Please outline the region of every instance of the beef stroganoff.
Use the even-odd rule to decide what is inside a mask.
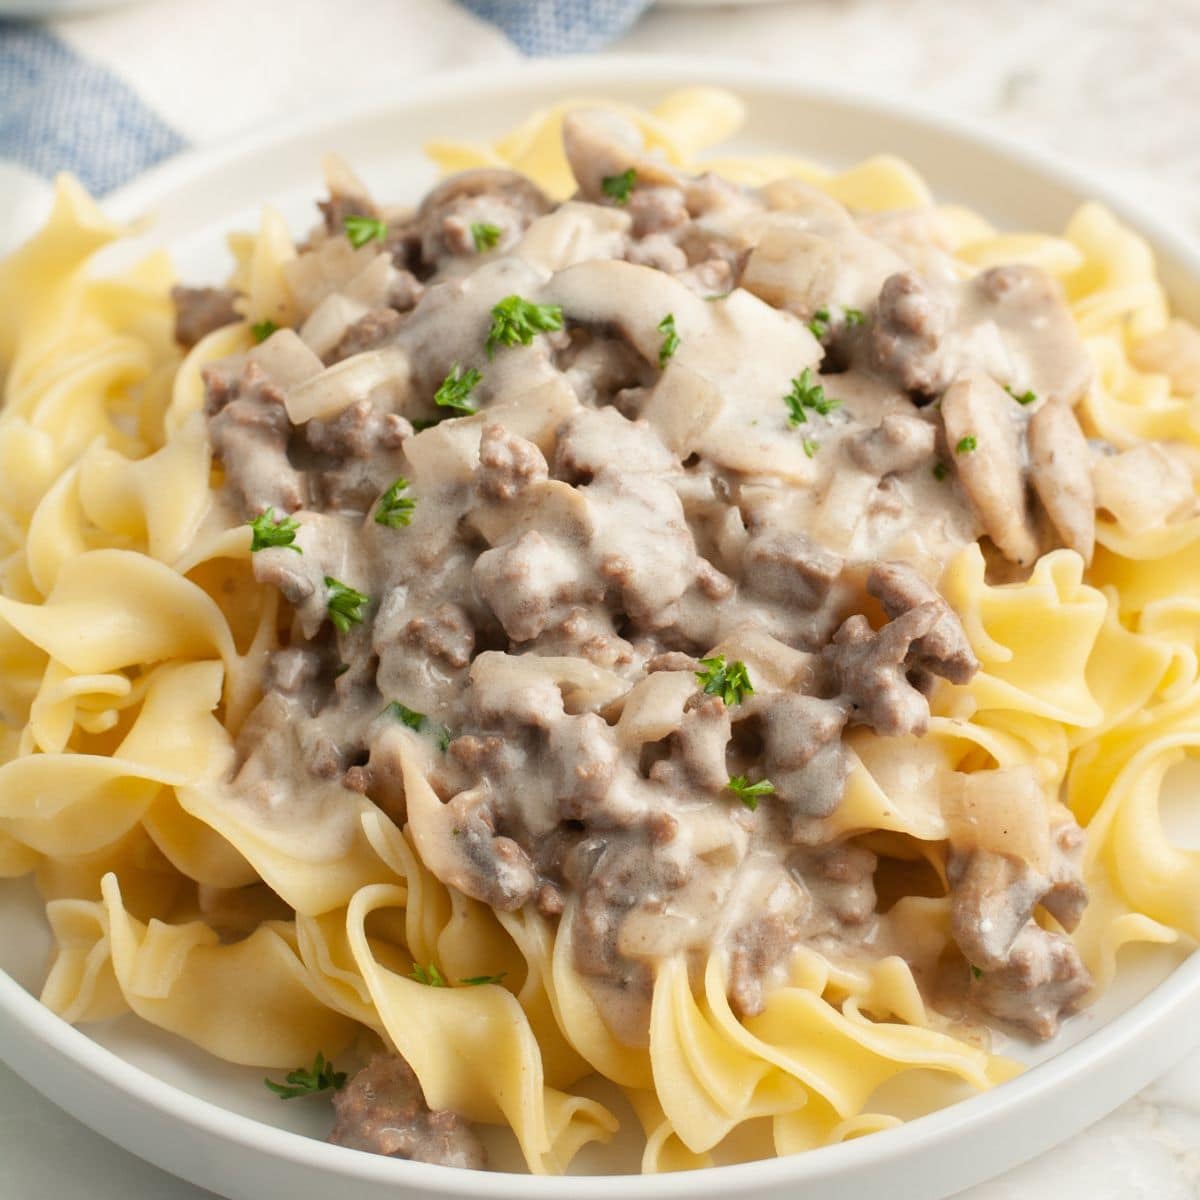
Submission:
[[[484,1168],[479,1124],[510,1127],[529,1171],[562,1172],[582,1145],[612,1136],[617,1118],[577,1086],[597,1074],[623,1090],[645,1133],[645,1171],[797,1152],[895,1125],[900,1114],[1003,1082],[1020,1068],[994,1049],[996,1036],[1046,1039],[1111,981],[1121,945],[1196,937],[1200,862],[1165,836],[1156,806],[1164,777],[1200,740],[1197,403],[1200,333],[1169,313],[1146,246],[1095,205],[1080,210],[1062,237],[998,233],[972,212],[934,203],[908,166],[882,157],[836,175],[796,159],[695,159],[738,124],[730,95],[691,88],[648,112],[584,101],[539,114],[494,146],[432,145],[448,175],[413,209],[382,205],[343,162],[330,158],[320,220],[298,243],[270,210],[257,236],[235,235],[228,287],[177,287],[161,254],[115,277],[88,274],[90,256],[122,234],[66,179],[46,229],[0,267],[0,353],[8,363],[0,432],[2,472],[0,874],[35,874],[57,945],[42,999],[71,1022],[131,1012],[230,1061],[268,1068],[280,1097],[331,1094],[334,1143],[401,1158]]]

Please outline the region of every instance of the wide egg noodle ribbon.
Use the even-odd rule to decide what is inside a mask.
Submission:
[[[113,1015],[113,979],[126,1006],[149,1023],[184,1037],[226,1061],[279,1069],[311,1060],[319,1050],[333,1056],[355,1036],[355,1023],[324,1005],[314,993],[297,950],[295,929],[287,922],[267,921],[242,940],[222,945],[217,933],[201,920],[173,926],[153,918],[146,924],[128,914],[115,874],[102,879],[102,902],[52,901],[47,909],[60,946],[42,998],[49,1006],[82,1022]]]

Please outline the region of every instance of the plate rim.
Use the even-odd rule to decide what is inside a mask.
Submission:
[[[1077,1106],[1048,1141],[1032,1128],[1013,1166],[1056,1144],[1116,1106],[1086,1096],[1087,1077],[1096,1069],[1121,1070],[1123,1100],[1171,1064],[1166,1052],[1142,1055],[1155,1027],[1200,1005],[1200,952],[1194,952],[1145,997],[1059,1054],[1001,1085],[887,1131],[794,1155],[664,1175],[537,1176],[467,1171],[362,1154],[249,1118],[158,1079],[68,1024],[0,969],[0,1058],[62,1108],[95,1128],[83,1105],[37,1076],[21,1040],[59,1059],[102,1091],[110,1088],[148,1116],[165,1116],[191,1130],[333,1181],[339,1179],[410,1189],[421,1194],[508,1200],[559,1200],[568,1194],[581,1200],[681,1200],[725,1196],[732,1186],[745,1195],[835,1179],[851,1170],[901,1166],[949,1143],[970,1139],[981,1149],[988,1130],[1011,1112],[1074,1085]],[[118,218],[132,219],[153,210],[156,199],[254,151],[413,105],[529,87],[579,91],[620,83],[652,81],[666,88],[691,84],[770,89],[793,101],[817,100],[864,115],[897,116],[911,125],[964,141],[1017,164],[1065,189],[1097,199],[1175,260],[1187,278],[1200,285],[1200,245],[1172,220],[1140,208],[1121,186],[1051,152],[957,115],[927,109],[922,104],[828,81],[800,80],[779,67],[730,58],[697,61],[678,55],[645,54],[519,61],[490,67],[483,82],[474,66],[362,92],[354,101],[299,111],[287,119],[262,124],[234,139],[184,152],[102,198],[102,208]],[[1183,1021],[1169,1058],[1200,1041],[1200,1022]],[[966,1166],[953,1176],[956,1190],[988,1177],[986,1167]],[[172,1172],[151,1147],[136,1147],[101,1128],[103,1135]],[[913,1194],[894,1179],[889,1190],[894,1200]]]

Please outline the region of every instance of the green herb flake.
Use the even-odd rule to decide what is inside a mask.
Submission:
[[[344,218],[343,226],[345,234],[353,247],[360,248],[372,240],[385,240],[387,233],[386,223],[382,219],[360,215],[351,215]]]
[[[335,1071],[332,1063],[326,1061],[323,1054],[318,1052],[311,1069],[299,1068],[288,1073],[283,1084],[278,1083],[268,1078],[264,1078],[264,1085],[281,1098],[287,1100],[320,1093],[325,1091],[340,1089],[346,1083],[347,1073]]]
[[[814,458],[820,447],[820,442],[810,438],[805,438],[802,442],[802,447],[806,456],[810,459]]]
[[[437,740],[439,749],[443,754],[447,752],[451,741],[453,740],[453,736],[449,728],[443,725],[438,733]]]
[[[862,311],[855,308],[846,307],[843,311],[844,320],[846,325],[851,328],[858,327],[866,323],[866,316]]]
[[[619,174],[604,177],[601,182],[602,192],[619,205],[625,205],[629,202],[630,196],[636,181],[636,170],[631,167]]]
[[[680,344],[680,340],[676,328],[673,313],[668,313],[658,324],[656,328],[664,337],[658,356],[660,368],[665,366],[667,362],[676,352]]]
[[[530,345],[537,332],[557,331],[563,327],[563,312],[559,305],[539,305],[513,294],[498,302],[491,310],[492,322],[486,340],[485,346],[488,357],[492,357],[498,346]]]
[[[1038,396],[1031,390],[1027,390],[1021,394],[1016,393],[1012,387],[1006,385],[1005,390],[1016,402],[1022,406],[1027,406],[1036,403]]]
[[[981,979],[983,975],[982,969],[971,963],[970,970],[972,975],[975,980]]]
[[[788,424],[795,427],[808,421],[807,412],[811,410],[822,416],[827,416],[840,406],[841,402],[826,396],[822,385],[814,381],[811,369],[806,367],[799,376],[792,379],[790,392],[782,398],[789,411]]]
[[[826,308],[820,308],[814,313],[813,317],[808,323],[808,329],[819,342],[829,334],[831,323],[830,311]]]
[[[699,660],[703,670],[696,672],[696,676],[706,694],[721,696],[727,707],[742,702],[745,696],[754,692],[745,663],[739,660],[727,665],[723,654]]]
[[[293,543],[300,525],[290,516],[283,516],[276,520],[273,507],[269,507],[248,523],[252,531],[251,553],[270,548],[281,547],[293,550],[302,555],[302,549]]]
[[[759,798],[774,793],[776,789],[771,781],[766,779],[753,783],[745,775],[737,775],[729,777],[726,787],[733,792],[745,807],[752,811],[757,810]]]
[[[384,710],[384,714],[400,722],[414,731],[421,731],[427,721],[425,715],[409,708],[398,701],[391,701]]]
[[[502,234],[502,229],[494,224],[483,222],[479,222],[470,224],[470,230],[474,246],[478,254],[496,247]]]
[[[327,602],[327,609],[330,619],[338,631],[344,633],[348,632],[352,624],[361,624],[363,620],[362,606],[369,603],[370,598],[331,576],[324,576],[324,582],[329,591]]]
[[[270,319],[265,319],[251,325],[251,333],[256,343],[260,344],[267,340],[270,336],[279,330],[280,326]]]
[[[414,962],[411,973],[412,979],[427,986],[444,988],[449,986],[445,978],[435,964],[431,963],[426,967]]]
[[[459,364],[455,363],[435,393],[434,402],[439,407],[451,409],[463,415],[471,415],[477,412],[477,408],[468,402],[467,398],[482,378],[481,373],[474,368],[463,369]]]
[[[507,972],[502,972],[495,975],[486,975],[476,976],[460,979],[459,982],[465,986],[480,986],[498,984],[506,977]]]
[[[945,481],[949,473],[948,467],[943,462],[937,462],[932,469],[932,476],[939,482]]]
[[[403,476],[399,476],[381,497],[374,518],[376,523],[394,529],[410,524],[416,503],[416,499],[402,495],[410,486],[409,481]]]
[[[956,454],[962,454],[974,452],[977,448],[978,444],[977,438],[973,435],[966,435],[959,440],[956,446]]]

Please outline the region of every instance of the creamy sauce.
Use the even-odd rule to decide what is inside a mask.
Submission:
[[[567,146],[581,194],[557,208],[508,172],[484,172],[444,184],[413,214],[386,211],[387,240],[348,253],[341,215],[380,212],[367,196],[338,190],[291,271],[300,324],[207,371],[209,422],[229,501],[248,521],[269,506],[299,523],[296,543],[255,552],[255,575],[280,589],[295,615],[244,735],[233,791],[247,810],[329,847],[349,838],[365,795],[413,831],[424,860],[441,880],[501,910],[534,905],[569,936],[575,963],[620,1038],[644,1043],[654,964],[670,956],[726,955],[734,1008],[753,1014],[800,943],[852,957],[915,952],[898,916],[876,911],[876,854],[853,840],[829,843],[825,821],[841,802],[851,730],[918,739],[930,718],[922,688],[933,674],[966,683],[977,666],[957,619],[933,587],[950,556],[980,538],[1016,572],[1054,544],[1092,552],[1092,456],[1071,411],[1088,384],[1088,362],[1052,281],[1029,267],[1000,268],[963,280],[946,252],[918,229],[855,217],[795,182],[747,192],[715,179],[686,179],[647,159],[612,118],[578,113],[567,121]],[[1033,908],[1074,887],[1074,902],[1055,911],[1068,929],[1082,908],[1071,822],[1056,857],[1036,867],[963,842],[952,850],[956,937],[981,974],[980,1004],[1046,1034],[1088,984],[1069,941],[1036,925]],[[494,306],[511,295],[561,310],[562,327],[486,351]],[[466,416],[435,406],[433,395],[454,369],[480,372]],[[330,577],[368,597],[344,633],[329,624]],[[744,664],[753,690],[723,696],[700,659]],[[403,475],[410,523],[380,524],[380,498]],[[626,207],[604,198],[601,179],[633,166],[638,180]],[[496,248],[478,253],[464,230],[483,220],[498,229]],[[771,783],[752,812],[729,784]],[[999,911],[1012,927],[1007,943],[980,937]],[[679,344],[663,352],[669,315]]]

